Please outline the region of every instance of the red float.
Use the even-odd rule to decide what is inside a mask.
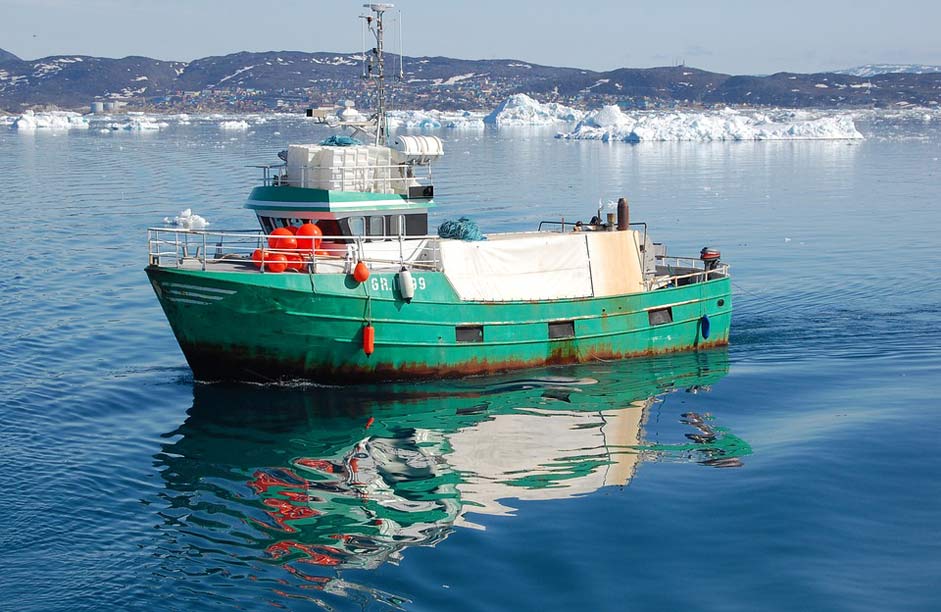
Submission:
[[[289,229],[284,227],[280,227],[272,231],[268,241],[269,247],[273,249],[282,250],[297,250],[297,240]]]
[[[305,263],[305,259],[300,255],[296,253],[286,253],[287,265],[287,269],[297,271],[299,272],[303,270]]]
[[[307,252],[320,248],[322,237],[322,230],[316,224],[310,223],[305,223],[298,228],[296,233],[298,249]]]
[[[353,272],[353,276],[356,282],[360,283],[364,282],[369,278],[370,272],[368,267],[363,261],[359,261],[356,265]]]
[[[370,325],[363,326],[363,351],[368,356],[374,352],[375,338],[375,328]]]
[[[252,254],[252,260],[256,268],[261,269],[263,257],[266,257],[262,249],[256,249]]]
[[[266,253],[265,258],[265,267],[267,271],[275,273],[284,272],[287,268],[287,258],[285,254],[281,253]]]

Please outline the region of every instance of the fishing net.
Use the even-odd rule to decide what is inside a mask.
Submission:
[[[328,138],[318,143],[323,146],[336,146],[340,147],[362,145],[363,142],[353,137],[342,135],[333,135]]]
[[[467,241],[480,241],[486,239],[475,222],[465,217],[461,217],[457,221],[447,220],[440,225],[438,229],[438,235],[443,238],[454,238]]]

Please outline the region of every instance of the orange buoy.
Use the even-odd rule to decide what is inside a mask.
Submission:
[[[256,249],[252,254],[251,258],[256,268],[261,269],[262,263],[263,258],[265,258],[265,252],[261,249]]]
[[[322,239],[322,230],[315,223],[305,223],[297,228],[296,237],[297,235],[297,248],[306,252],[321,248],[320,247]]]
[[[273,249],[284,250],[293,250],[297,249],[297,240],[291,232],[290,230],[284,227],[279,227],[272,231],[268,241],[269,247]]]
[[[284,272],[288,267],[286,254],[280,253],[265,253],[265,268],[270,272],[277,273]]]
[[[368,324],[363,327],[363,351],[368,356],[374,352],[375,338],[375,328]]]
[[[302,271],[304,267],[305,261],[304,257],[299,254],[295,253],[288,253],[285,255],[287,262],[287,270]]]
[[[368,266],[362,261],[359,261],[356,265],[353,271],[353,276],[356,282],[360,283],[364,282],[368,279],[370,274]]]

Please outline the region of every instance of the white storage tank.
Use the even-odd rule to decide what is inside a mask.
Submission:
[[[397,163],[411,163],[415,165],[425,165],[443,155],[443,142],[438,137],[422,135],[401,135],[394,137],[393,146],[397,152]]]

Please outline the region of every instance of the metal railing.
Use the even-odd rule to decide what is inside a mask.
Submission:
[[[148,258],[151,265],[162,267],[198,267],[204,271],[225,264],[245,267],[245,271],[266,270],[266,259],[275,253],[301,255],[306,269],[312,273],[320,262],[330,262],[350,267],[360,260],[373,267],[393,267],[405,264],[414,269],[440,270],[440,251],[436,235],[387,237],[353,236],[317,236],[321,241],[319,249],[287,249],[271,247],[269,240],[281,240],[290,237],[282,235],[269,235],[259,231],[214,231],[173,228],[148,228]],[[256,266],[252,255],[260,249],[260,266]],[[303,237],[299,240],[311,240],[315,237]]]
[[[554,230],[546,230],[543,226],[559,226],[558,233],[565,233],[567,227],[574,231],[584,231],[588,232],[601,231],[617,231],[617,225],[609,226],[605,224],[587,224],[580,221],[576,222],[565,221],[564,218],[558,221],[552,220],[546,220],[540,221],[538,226],[537,231],[556,231]],[[629,227],[643,227],[643,238],[641,245],[647,244],[647,222],[634,222],[629,224]]]
[[[382,164],[347,166],[299,166],[300,176],[289,175],[287,163],[250,166],[262,170],[262,186],[286,186],[376,193],[407,194],[410,187],[423,185],[432,180],[431,165],[417,166],[409,164]],[[424,168],[421,173],[415,174],[415,168]]]
[[[667,274],[656,276],[650,281],[654,285],[647,289],[679,286],[728,277],[730,272],[730,265],[725,263],[717,263],[713,266],[707,266],[705,262],[698,258],[671,256],[656,256],[656,263],[658,268],[666,268]]]
[[[270,235],[255,230],[235,231],[214,231],[173,228],[149,228],[148,233],[148,255],[150,264],[158,267],[211,269],[249,272],[266,271],[267,259],[274,253],[302,255],[302,272],[316,273],[318,264],[333,264],[332,271],[339,267],[348,273],[359,260],[378,270],[397,271],[399,266],[405,265],[414,270],[443,271],[439,237],[435,235],[388,237],[384,238],[364,236],[322,236],[320,249],[308,250],[271,248],[268,239],[283,239],[288,237],[280,234]],[[727,277],[730,269],[729,264],[719,263],[711,267],[697,257],[656,256],[657,274],[645,275],[644,284],[648,291],[669,287],[675,287]],[[260,250],[260,262],[253,261],[255,250]]]

